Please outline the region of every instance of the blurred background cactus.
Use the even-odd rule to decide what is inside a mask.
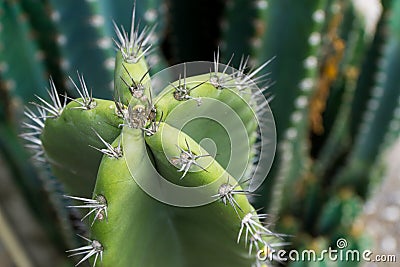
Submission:
[[[329,247],[337,248],[337,238],[344,238],[348,243],[345,249],[368,249],[375,241],[363,231],[365,222],[359,219],[366,201],[375,194],[387,172],[387,162],[399,162],[395,155],[388,160],[384,155],[400,135],[400,89],[396,75],[400,66],[400,2],[392,0],[373,1],[319,0],[228,0],[224,1],[136,0],[136,15],[140,29],[154,30],[148,42],[152,45],[145,61],[150,67],[150,75],[176,63],[199,60],[213,61],[216,50],[221,52],[221,63],[228,63],[233,53],[232,66],[238,69],[243,54],[252,68],[274,58],[258,75],[268,74],[260,83],[267,97],[273,98],[270,104],[277,127],[277,152],[270,174],[251,201],[256,209],[275,217],[274,232],[292,235],[284,240],[292,243],[286,249],[312,249],[320,251]],[[30,149],[37,150],[31,162],[19,135],[28,127],[35,132],[23,117],[24,109],[27,116],[34,117],[35,107],[27,111],[24,106],[40,97],[47,98],[48,80],[51,76],[58,94],[80,97],[69,77],[75,78],[77,70],[85,75],[85,80],[96,98],[113,99],[115,58],[115,46],[111,38],[117,39],[112,21],[130,30],[132,1],[118,1],[5,0],[0,3],[0,143],[1,147],[0,166],[2,185],[0,209],[0,258],[3,266],[70,266],[78,262],[67,258],[64,251],[81,242],[75,234],[86,235],[88,227],[80,221],[81,216],[77,210],[65,208],[72,203],[64,194],[71,194],[62,177],[52,172],[43,163],[46,157],[41,153],[41,143],[29,143]],[[330,262],[327,258],[322,262],[273,263],[297,266],[319,265],[324,266],[358,266],[363,262]],[[156,237],[149,235],[146,245],[157,242]],[[392,212],[400,219],[398,201]],[[163,257],[177,257],[163,251]],[[176,249],[171,249],[176,253],[186,253]],[[396,241],[392,249],[397,250]],[[146,219],[140,221],[145,225]]]

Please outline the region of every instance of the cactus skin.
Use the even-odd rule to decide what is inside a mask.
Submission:
[[[61,83],[58,81],[63,81],[65,78],[64,74],[61,70],[61,52],[58,45],[56,35],[57,37],[57,28],[53,22],[55,19],[55,14],[50,12],[52,11],[49,1],[45,1],[39,2],[35,0],[25,0],[19,2],[27,19],[30,23],[32,28],[32,33],[37,44],[39,51],[38,57],[42,58],[46,72],[44,78],[50,75],[56,83],[59,88],[63,88]]]
[[[179,267],[178,251],[171,253],[172,257],[154,257],[154,253],[148,253],[148,247],[156,248],[162,256],[170,251],[158,246],[167,241],[171,244],[171,248],[175,250],[180,248],[176,246],[177,240],[176,231],[166,218],[167,211],[163,205],[152,198],[140,189],[132,178],[124,158],[116,159],[111,159],[104,156],[99,169],[99,173],[94,193],[94,196],[101,194],[107,199],[108,209],[108,213],[107,220],[96,222],[92,228],[93,236],[103,244],[105,249],[102,266],[155,266],[168,258],[172,264]],[[124,131],[124,138],[128,138],[133,141],[132,145],[136,145],[136,150],[135,155],[140,159],[147,151],[138,149],[144,148],[143,143],[142,131],[135,129],[128,129]],[[133,203],[141,203],[133,208],[125,209]],[[144,164],[138,159],[134,164]],[[116,139],[114,146],[118,141]]]
[[[375,75],[379,70],[379,60],[382,56],[383,51],[383,47],[388,37],[387,30],[388,32],[388,25],[390,6],[390,1],[382,1],[382,12],[376,27],[376,32],[368,51],[365,56],[365,58],[357,84],[354,98],[355,100],[352,105],[351,122],[351,130],[353,139],[357,135],[359,123],[361,121],[363,114],[360,110],[365,110],[373,88],[375,84]]]
[[[23,12],[21,5],[18,3],[12,3],[8,1],[2,1],[0,6],[1,18],[0,22],[3,29],[0,38],[0,61],[1,65],[0,69],[1,77],[4,83],[3,91],[5,89],[13,95],[26,103],[35,99],[30,87],[35,88],[35,94],[45,96],[46,77],[44,63],[40,57],[40,51],[38,46],[35,42],[30,34],[32,30],[31,25],[28,24],[26,17],[22,16]],[[17,86],[22,89],[16,91]],[[23,66],[20,62],[24,62]]]
[[[290,7],[297,11],[283,16],[276,15],[286,13],[287,7],[295,4],[289,1],[268,1],[268,8],[263,11],[260,16],[269,24],[284,25],[280,20],[289,16],[290,22],[289,26],[295,28],[296,35],[289,34],[290,31],[276,29],[269,31],[264,35],[258,57],[269,57],[271,52],[277,55],[287,55],[272,68],[273,80],[282,80],[279,86],[284,92],[280,92],[280,99],[275,98],[271,107],[277,120],[277,131],[278,141],[282,140],[278,152],[277,159],[279,166],[288,166],[285,168],[273,169],[272,172],[277,171],[273,186],[262,193],[268,195],[266,204],[271,208],[270,212],[274,214],[281,210],[295,210],[297,202],[292,199],[285,197],[295,191],[296,181],[300,177],[306,176],[310,166],[308,138],[309,109],[308,105],[316,89],[316,80],[318,73],[318,59],[315,55],[320,53],[321,41],[321,32],[325,19],[325,1],[308,1],[307,4],[296,2],[296,8]],[[291,79],[280,77],[288,66],[290,67]],[[281,41],[287,44],[294,43],[298,44],[295,52],[288,46],[281,46]],[[276,35],[281,35],[277,40]]]
[[[251,160],[252,152],[248,149],[256,142],[256,135],[253,135],[257,129],[257,119],[252,107],[247,102],[249,99],[249,94],[244,93],[234,89],[227,89],[217,90],[213,84],[209,82],[209,75],[202,75],[187,78],[186,81],[190,86],[188,86],[192,100],[190,104],[185,101],[180,101],[175,98],[174,94],[176,90],[175,88],[182,80],[176,82],[164,89],[155,102],[155,107],[170,125],[181,129],[182,121],[188,121],[188,117],[199,118],[209,115],[209,111],[218,100],[225,104],[227,109],[231,108],[234,114],[226,114],[229,118],[224,118],[224,121],[232,121],[231,127],[225,125],[226,128],[231,129],[235,126],[235,122],[240,119],[250,139],[250,144],[235,145],[242,152],[237,154],[243,156],[242,162],[247,162]],[[225,129],[220,126],[209,119],[197,119],[188,123],[182,130],[193,138],[198,142],[205,138],[209,138],[213,140],[217,147],[217,151],[226,150],[226,148],[234,145],[230,141]],[[225,168],[227,167],[231,156],[231,148],[225,153],[216,155],[215,159]],[[185,112],[186,108],[193,111],[189,114]],[[238,134],[244,131],[237,130]],[[216,101],[208,101],[209,98]],[[241,166],[237,166],[240,171]],[[239,118],[234,117],[238,114]],[[234,135],[234,132],[229,133]],[[236,176],[233,172],[232,175]],[[172,113],[172,116],[168,116]]]
[[[248,54],[252,47],[252,43],[259,41],[254,38],[255,34],[259,27],[263,27],[263,24],[248,18],[256,18],[258,9],[262,10],[268,6],[267,1],[258,1],[252,0],[248,1],[244,0],[231,0],[226,3],[225,13],[221,24],[222,35],[220,48],[223,52],[223,61],[228,62],[232,54],[238,55],[232,59],[232,66],[239,66],[240,62],[240,57],[239,56]]]
[[[78,65],[80,70],[89,78],[88,83],[96,88],[95,96],[109,98],[112,92],[110,86],[112,79],[113,62],[109,59],[113,59],[112,46],[112,41],[106,38],[106,34],[102,25],[106,19],[93,12],[95,3],[84,1],[69,1],[51,0],[50,2],[52,9],[54,21],[58,34],[57,39],[61,53],[61,67],[66,76],[73,76]],[[72,21],[66,22],[71,17],[76,18]],[[69,90],[73,92],[73,87],[69,85]]]
[[[376,86],[372,92],[372,97],[369,101],[369,104],[365,113],[363,122],[360,126],[359,133],[356,137],[354,148],[351,154],[347,168],[339,173],[335,186],[345,186],[350,184],[354,186],[361,196],[365,197],[369,185],[363,181],[363,177],[367,174],[368,170],[367,166],[373,163],[379,150],[379,145],[383,142],[385,134],[389,127],[389,124],[394,114],[394,111],[398,104],[399,93],[396,74],[399,67],[399,40],[398,31],[400,23],[396,15],[392,15],[389,27],[391,34],[385,46],[382,59],[383,63],[381,74],[377,76]],[[392,12],[397,15],[400,11],[400,5],[397,3],[393,3]]]

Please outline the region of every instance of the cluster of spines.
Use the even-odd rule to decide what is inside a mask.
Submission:
[[[141,28],[138,21],[136,28],[139,37],[144,32],[148,37],[147,44],[142,43],[143,51],[150,46],[151,46],[146,54],[146,60],[149,66],[154,66],[151,70],[151,74],[157,73],[168,66],[164,59],[160,49],[154,46],[159,43],[165,31],[166,25],[166,17],[165,13],[167,9],[166,4],[161,0],[156,0],[152,1],[134,1],[135,11],[135,16],[140,17],[145,23],[141,24],[147,26]],[[126,12],[126,5],[123,3],[114,3],[108,7],[102,5],[101,12],[105,18],[114,17]],[[115,31],[115,24],[113,23],[107,26],[106,24],[108,36],[113,35]],[[129,25],[128,17],[122,16],[119,21],[122,25]],[[123,33],[121,27],[119,32]]]
[[[266,82],[268,73],[255,78],[255,76],[270,63],[272,59],[267,61],[257,68],[248,70],[248,58],[242,57],[239,70],[234,70],[231,74],[226,74],[227,70],[233,68],[226,64],[222,72],[220,72],[219,51],[214,55],[214,69],[210,69],[210,78],[201,82],[193,87],[189,88],[186,79],[186,63],[183,67],[183,72],[179,77],[177,85],[173,83],[169,84],[174,88],[173,95],[177,101],[184,101],[192,99],[196,101],[201,106],[201,97],[191,97],[190,92],[195,89],[206,83],[211,83],[217,90],[238,88],[238,92],[244,97],[250,96],[250,103],[258,119],[262,120],[264,114],[268,109],[267,105],[269,101],[263,101],[264,97],[263,93],[269,88],[270,84]],[[141,128],[150,134],[154,134],[154,126],[158,124],[154,120],[156,111],[153,102],[150,88],[150,98],[143,93],[146,89],[143,82],[148,72],[145,73],[139,81],[135,81],[130,75],[125,66],[123,65],[131,80],[127,81],[120,77],[120,78],[130,91],[132,97],[136,98],[143,104],[139,104],[133,107],[129,106],[125,107],[120,100],[116,100],[116,105],[120,113],[124,117],[126,125],[132,128]],[[149,126],[153,127],[153,130],[149,130]],[[257,86],[262,85],[261,89]],[[244,89],[250,89],[248,92]]]
[[[248,190],[239,189],[235,189],[239,186],[243,187],[244,184],[248,182],[249,181],[237,182],[233,184],[230,183],[230,177],[228,176],[227,182],[222,184],[218,189],[218,193],[212,196],[213,197],[218,198],[225,205],[229,204],[233,207],[235,211],[239,218],[240,218],[240,216],[238,210],[242,212],[243,212],[242,208],[240,206],[237,202],[234,197],[236,195],[244,195],[249,196],[254,194]]]
[[[24,113],[28,120],[22,124],[26,129],[24,133],[20,135],[23,139],[27,141],[26,147],[33,152],[33,159],[37,162],[41,162],[45,164],[46,160],[44,156],[44,152],[42,142],[40,139],[40,134],[41,136],[44,126],[46,118],[55,118],[60,116],[66,104],[66,99],[63,103],[60,98],[58,94],[57,90],[52,79],[50,79],[50,89],[47,91],[51,101],[47,101],[41,97],[37,96],[39,103],[33,102],[31,103],[36,107],[36,112],[27,107]]]
[[[107,219],[108,215],[107,210],[107,202],[106,198],[102,195],[98,195],[93,199],[89,199],[80,197],[66,196],[65,197],[69,199],[83,202],[83,204],[81,205],[75,205],[67,206],[67,208],[89,209],[89,212],[81,219],[82,221],[92,214],[93,212],[95,215],[93,221],[91,224],[92,227],[96,220],[103,221],[101,220]]]
[[[186,81],[187,76],[186,73],[186,63],[184,63],[183,68],[183,75],[181,74],[179,75],[178,84],[174,85],[176,84],[170,83],[170,84],[174,89],[173,95],[175,100],[180,101],[184,101],[192,99],[197,101],[198,105],[200,106],[202,102],[201,103],[201,98],[195,98],[190,95],[191,91],[195,89],[203,84],[207,82],[208,81],[205,81],[191,88],[188,88],[188,85]]]
[[[26,107],[25,116],[29,121],[22,124],[28,130],[24,133],[20,135],[28,142],[27,147],[34,151],[34,158],[40,161],[46,161],[43,157],[44,154],[42,144],[40,138],[46,118],[57,118],[61,115],[67,104],[67,100],[71,100],[79,104],[78,107],[73,107],[77,109],[87,110],[95,108],[96,104],[95,100],[92,95],[92,90],[89,90],[86,84],[84,77],[78,73],[77,74],[79,82],[78,86],[70,76],[69,78],[75,90],[80,98],[71,98],[65,94],[62,99],[60,96],[53,80],[49,80],[50,89],[47,90],[50,101],[45,100],[42,96],[36,96],[38,102],[32,102],[30,103],[36,107],[36,112]],[[107,143],[96,133],[104,144],[106,145],[106,149],[100,149],[101,152],[112,154],[117,157],[121,153],[119,148],[111,149]],[[129,119],[134,110],[129,110],[122,112],[124,107],[119,101],[116,101],[116,109],[122,113],[123,117],[132,123]],[[139,43],[136,42],[132,45],[143,45],[143,38],[148,39],[142,31],[139,38],[138,37]],[[139,92],[134,92],[141,83],[142,79],[138,83],[134,89],[132,84],[129,88],[132,89],[132,95]],[[140,57],[144,56],[147,53],[143,53]],[[121,51],[126,48],[121,47]],[[135,31],[133,32],[136,34],[139,32]],[[128,46],[132,48],[134,46]]]
[[[34,159],[41,161],[46,161],[43,157],[44,154],[40,136],[44,127],[46,119],[51,118],[59,118],[67,105],[67,100],[70,99],[80,105],[76,109],[88,110],[94,108],[96,104],[94,99],[88,89],[83,76],[78,73],[78,77],[81,88],[78,87],[70,76],[70,79],[81,98],[77,99],[70,98],[65,94],[61,97],[52,79],[49,80],[50,89],[47,90],[49,101],[40,96],[36,96],[38,101],[30,103],[35,107],[36,111],[31,111],[33,110],[27,107],[24,113],[28,121],[22,123],[27,130],[20,136],[28,142],[27,147],[34,151]]]
[[[180,179],[183,179],[191,168],[193,167],[191,166],[196,166],[203,170],[203,171],[207,171],[205,168],[200,165],[197,161],[197,159],[204,157],[208,157],[212,156],[208,154],[201,155],[197,155],[193,152],[192,152],[186,139],[185,140],[187,150],[179,146],[177,146],[180,152],[180,156],[176,156],[171,159],[171,163],[178,168],[178,172],[183,172],[183,173]]]
[[[44,127],[44,121],[46,116],[46,112],[42,109],[36,106],[36,112],[35,112],[28,108],[24,111],[24,114],[29,121],[23,122],[23,127],[26,128],[26,132],[20,135],[22,138],[27,141],[26,148],[32,151],[34,159],[38,162],[43,163],[45,162],[44,153],[41,141],[39,137],[41,134]]]
[[[100,242],[96,240],[91,240],[83,236],[79,235],[77,235],[89,243],[88,245],[66,251],[68,253],[72,253],[68,256],[71,257],[80,255],[84,255],[84,257],[74,266],[77,266],[94,256],[94,261],[93,266],[96,266],[97,260],[100,256],[100,262],[102,261],[103,253],[104,248]]]
[[[122,157],[123,155],[123,151],[120,138],[118,145],[115,147],[114,147],[109,143],[106,141],[95,131],[96,136],[99,138],[105,147],[106,148],[102,148],[92,147],[97,150],[103,154],[111,158],[117,159]]]
[[[130,63],[136,63],[143,57],[150,52],[151,46],[150,42],[154,28],[148,29],[146,27],[141,31],[139,31],[139,27],[135,27],[135,18],[136,4],[133,9],[132,16],[132,23],[129,35],[122,26],[120,30],[114,21],[114,26],[117,36],[118,40],[113,40],[118,49],[122,54],[125,62]]]
[[[244,214],[242,209],[236,201],[234,197],[236,195],[252,195],[251,191],[240,189],[235,189],[240,183],[230,184],[228,179],[227,183],[222,184],[217,194],[211,197],[216,197],[225,205],[229,204],[241,219],[240,226],[236,242],[239,243],[244,237],[245,246],[249,247],[248,254],[252,255],[254,247],[258,251],[265,248],[269,249],[281,247],[288,244],[281,241],[284,236],[273,232],[269,230],[270,224],[261,223],[269,218],[267,214],[258,214],[256,211]],[[67,198],[82,202],[80,205],[67,206],[70,208],[89,209],[89,212],[81,219],[83,220],[92,214],[95,214],[91,227],[97,221],[107,220],[107,201],[104,196],[99,195],[92,199],[88,199],[79,197],[65,196]],[[98,257],[100,254],[100,261],[103,251],[103,246],[98,240],[91,240],[85,237],[80,236],[90,243],[88,245],[67,251],[67,253],[74,253],[69,256],[86,255],[76,264],[78,265],[93,256],[95,257],[93,266],[95,266]],[[281,240],[277,242],[266,241],[265,237]],[[239,210],[243,214],[242,218],[239,214]],[[255,260],[260,263],[259,259]]]

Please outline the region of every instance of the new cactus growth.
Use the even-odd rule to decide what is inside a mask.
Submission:
[[[242,65],[239,71],[219,63],[219,50],[215,56],[214,61],[196,75],[191,75],[196,66],[190,63],[185,63],[177,67],[179,78],[174,81],[165,81],[165,88],[153,98],[151,79],[145,58],[150,48],[149,42],[152,31],[135,29],[135,15],[129,33],[114,24],[118,39],[115,41],[117,49],[114,77],[114,101],[94,98],[83,77],[78,73],[79,85],[71,80],[80,98],[60,97],[51,80],[49,92],[51,103],[39,97],[36,106],[40,114],[34,116],[30,111],[29,116],[34,122],[43,117],[45,123],[39,123],[39,130],[30,133],[37,136],[54,173],[66,184],[68,195],[64,197],[78,204],[70,204],[68,208],[87,209],[82,218],[90,227],[90,237],[80,236],[89,244],[69,251],[70,256],[81,256],[77,265],[89,259],[93,266],[249,266],[257,263],[256,252],[265,247],[272,247],[281,236],[271,231],[265,223],[268,218],[265,214],[258,214],[247,198],[254,190],[249,188],[255,171],[253,167],[255,154],[260,150],[262,128],[259,122],[269,110],[267,101],[256,85],[259,80],[255,76],[269,63],[267,62],[246,76],[247,61],[242,60]],[[200,142],[207,137],[216,143],[217,151],[207,151]],[[275,137],[272,133],[269,142],[274,142]]]

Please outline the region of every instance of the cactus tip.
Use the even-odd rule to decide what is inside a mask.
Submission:
[[[118,49],[121,53],[125,61],[129,63],[136,63],[143,57],[150,53],[151,45],[149,42],[155,30],[155,25],[150,29],[146,27],[141,31],[139,31],[139,26],[135,26],[135,16],[136,4],[134,4],[132,15],[132,19],[130,32],[129,36],[123,27],[119,28],[115,22],[113,21],[115,31],[118,40],[113,39],[114,42]]]

